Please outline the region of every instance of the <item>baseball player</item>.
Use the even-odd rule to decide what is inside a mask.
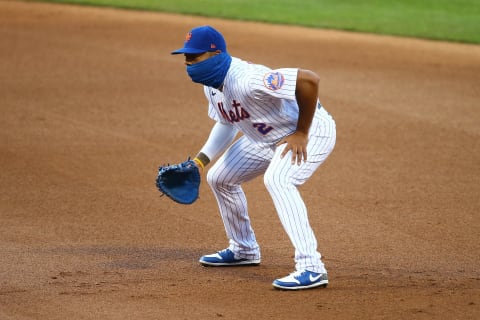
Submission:
[[[305,182],[327,158],[333,150],[336,139],[336,129],[334,120],[321,104],[318,98],[319,77],[311,71],[295,68],[271,69],[265,66],[244,61],[229,54],[223,35],[211,26],[199,26],[188,32],[183,47],[171,54],[184,54],[187,73],[193,81],[204,85],[204,92],[208,102],[208,115],[216,121],[207,140],[194,160],[202,170],[213,160],[217,160],[205,177],[216,198],[229,242],[227,249],[201,257],[199,261],[204,266],[235,266],[258,265],[261,261],[260,248],[250,222],[246,197],[241,187],[243,183],[262,175],[266,187],[272,199],[281,222],[295,249],[295,272],[273,281],[274,288],[294,290],[328,286],[327,272],[317,248],[317,241],[308,219],[307,209],[297,187]],[[243,134],[234,142],[238,132]]]

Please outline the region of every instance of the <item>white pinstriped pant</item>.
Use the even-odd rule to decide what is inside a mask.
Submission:
[[[296,271],[305,269],[319,273],[326,272],[317,248],[317,241],[308,219],[307,209],[297,187],[305,182],[327,158],[334,149],[336,138],[335,122],[323,108],[316,112],[309,135],[309,141],[307,147],[307,157],[308,161],[299,165],[291,165],[291,154],[287,154],[282,160],[279,156],[286,145],[281,145],[275,150],[258,147],[243,136],[237,141],[223,154],[209,171],[207,175],[207,180],[217,200],[229,242],[229,247],[238,257],[252,259],[260,259],[260,249],[250,222],[247,206],[247,199],[240,185],[264,173],[264,183],[272,199],[281,222],[295,249],[295,257]]]

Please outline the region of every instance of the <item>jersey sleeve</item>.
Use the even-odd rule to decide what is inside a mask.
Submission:
[[[212,119],[217,122],[224,123],[223,118],[219,116],[217,111],[216,109],[210,101],[209,100],[208,111],[208,116]]]
[[[255,77],[252,77],[250,83],[250,88],[257,98],[268,96],[274,97],[279,99],[294,100],[296,99],[295,93],[298,70],[298,68],[279,68],[281,69],[265,70],[260,74]]]
[[[208,103],[208,116],[215,121],[224,124],[229,124],[218,112],[218,111],[215,105],[219,102],[214,99],[215,97],[212,93],[211,88],[207,87],[209,86],[204,86],[204,93],[207,99]]]

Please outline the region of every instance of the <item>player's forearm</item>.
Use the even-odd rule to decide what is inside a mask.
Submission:
[[[213,127],[209,136],[205,144],[195,158],[198,164],[197,160],[201,162],[200,166],[205,167],[209,162],[217,157],[234,139],[238,131],[234,126],[228,125],[220,123],[216,123]]]
[[[296,97],[299,108],[299,116],[296,131],[308,134],[316,108],[318,98],[319,78],[316,74],[310,71],[300,69],[297,78]]]

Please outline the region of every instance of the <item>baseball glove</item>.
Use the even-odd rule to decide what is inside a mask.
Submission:
[[[200,182],[201,182],[199,170],[194,161],[189,158],[188,160],[178,164],[160,166],[156,180],[156,186],[162,194],[167,196],[176,202],[183,204],[191,204],[198,199]]]

